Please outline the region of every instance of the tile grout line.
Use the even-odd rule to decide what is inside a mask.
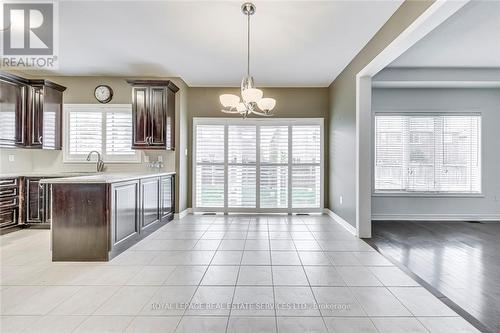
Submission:
[[[378,332],[382,333],[384,333],[379,331],[375,324],[372,320],[368,315],[366,311],[361,304],[354,293],[351,289],[351,288],[347,283],[342,275],[339,272],[339,277],[341,278],[349,292],[359,304],[359,305],[366,315],[365,317],[371,322],[373,326]],[[328,258],[332,267],[337,271],[335,263],[332,258],[329,257],[327,253],[329,251],[326,251],[322,245],[318,242],[321,248],[321,252]],[[326,324],[324,317],[321,311],[320,310],[320,314],[323,319],[324,322],[327,329],[328,330],[329,330],[327,325]],[[313,236],[317,242],[316,238],[313,233]],[[315,294],[313,291],[313,295],[315,296]]]
[[[237,286],[239,278],[240,271],[241,269],[241,265],[243,258],[245,248],[246,244],[247,238],[245,237],[243,249],[238,268],[238,271],[234,287],[232,298],[230,303],[230,307],[228,316],[227,318],[225,332],[227,333],[227,332],[229,328],[229,322],[231,318],[231,315],[233,306],[234,298],[236,291]],[[249,225],[247,227],[246,235],[248,235],[248,231]]]
[[[188,308],[189,307],[200,286],[201,283],[206,274],[207,270],[208,270],[217,250],[216,250],[213,255],[210,261],[205,270],[205,271],[200,280],[187,304]],[[180,316],[180,318],[175,328],[174,327],[174,332],[176,332],[180,324],[184,318],[187,311],[187,307]],[[206,233],[213,224],[216,218],[217,217],[214,217],[212,222],[210,225],[201,237]],[[221,241],[218,246],[219,248],[221,243]]]
[[[277,309],[276,293],[275,290],[273,267],[272,254],[272,249],[270,233],[269,226],[269,221],[267,218],[267,230],[268,238],[269,252],[270,264],[271,276],[271,280],[273,295],[273,304],[274,314],[275,328],[275,332],[277,333],[279,332],[278,328]]]
[[[319,303],[316,297],[314,290],[313,290],[308,276],[303,264],[302,258],[298,254],[301,265],[301,266],[308,282],[311,293],[313,296],[315,302],[318,307],[319,314],[322,320],[323,324],[327,331],[327,332],[331,332],[326,322],[322,312],[320,308],[319,307]],[[317,241],[315,235],[311,231],[308,225],[304,223],[304,224],[309,231],[312,235],[315,240],[316,241]],[[304,222],[303,217],[299,218]],[[295,243],[293,239],[292,238],[294,245],[295,247]],[[332,332],[330,333],[334,333],[336,332]]]

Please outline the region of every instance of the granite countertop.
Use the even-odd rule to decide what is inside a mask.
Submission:
[[[56,184],[62,183],[75,184],[95,184],[104,183],[104,184],[120,182],[135,180],[145,178],[161,176],[174,175],[176,172],[158,172],[142,173],[138,172],[132,173],[119,173],[112,172],[108,173],[100,173],[88,175],[71,177],[52,178],[42,179],[39,183]]]
[[[46,172],[41,171],[35,172],[32,171],[28,172],[5,173],[0,174],[0,178],[8,178],[27,177],[31,177],[42,178],[46,177],[59,178],[67,177],[84,176],[93,175],[98,173],[94,172],[76,172],[72,171]]]

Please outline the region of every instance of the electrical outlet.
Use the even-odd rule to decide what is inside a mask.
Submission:
[[[339,200],[339,204],[342,205],[343,205],[343,197],[344,196],[340,195]]]
[[[15,155],[8,155],[8,161],[11,162],[15,162]]]
[[[149,163],[150,161],[150,159],[148,155],[144,155],[144,161],[145,163]]]
[[[157,161],[159,162],[163,162],[163,157],[164,156],[160,155],[157,157]]]

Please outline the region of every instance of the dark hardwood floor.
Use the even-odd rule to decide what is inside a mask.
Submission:
[[[493,332],[500,332],[500,223],[433,222],[387,221],[377,221],[373,223],[372,238],[369,242],[383,254],[406,268],[428,284],[467,312]]]

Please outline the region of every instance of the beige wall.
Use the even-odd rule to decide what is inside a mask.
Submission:
[[[174,152],[168,151],[141,151],[142,156],[147,154],[151,160],[156,160],[158,155],[162,155],[165,164],[164,171],[177,171],[176,188],[176,211],[187,209],[187,157],[182,154],[187,146],[187,132],[187,100],[188,88],[184,81],[178,78],[154,78],[158,79],[171,79],[180,89],[176,96],[176,144],[178,149]],[[56,150],[0,149],[0,167],[2,173],[22,171],[92,171],[96,168],[94,164],[76,163],[63,163],[62,151]],[[99,104],[93,96],[95,87],[100,84],[107,84],[113,89],[114,95],[110,104],[131,104],[131,86],[125,80],[133,77],[72,77],[56,76],[54,77],[43,77],[68,88],[64,94],[64,103],[71,104]],[[106,171],[150,171],[144,163],[136,163],[116,164],[108,163]],[[8,162],[8,155],[14,155],[15,162]],[[25,77],[30,77],[30,75],[21,75]]]
[[[356,74],[360,71],[425,11],[433,2],[424,0],[406,0],[387,22],[358,54],[329,87],[330,98],[329,121],[330,140],[329,145],[330,174],[329,181],[329,208],[352,225],[356,225],[355,153],[356,113]],[[340,206],[340,196],[343,196],[343,204]]]
[[[328,124],[326,117],[328,115],[329,95],[328,88],[263,88],[264,96],[269,97],[274,97],[277,101],[274,117],[283,118],[325,118],[325,191],[325,207],[328,201]],[[239,117],[235,115],[229,115],[221,112],[221,106],[219,100],[219,95],[225,93],[241,94],[239,88],[217,88],[190,88],[188,99],[188,125],[189,129],[188,134],[189,165],[188,206],[192,207],[191,195],[192,183],[192,163],[191,159],[192,153],[192,117]]]

